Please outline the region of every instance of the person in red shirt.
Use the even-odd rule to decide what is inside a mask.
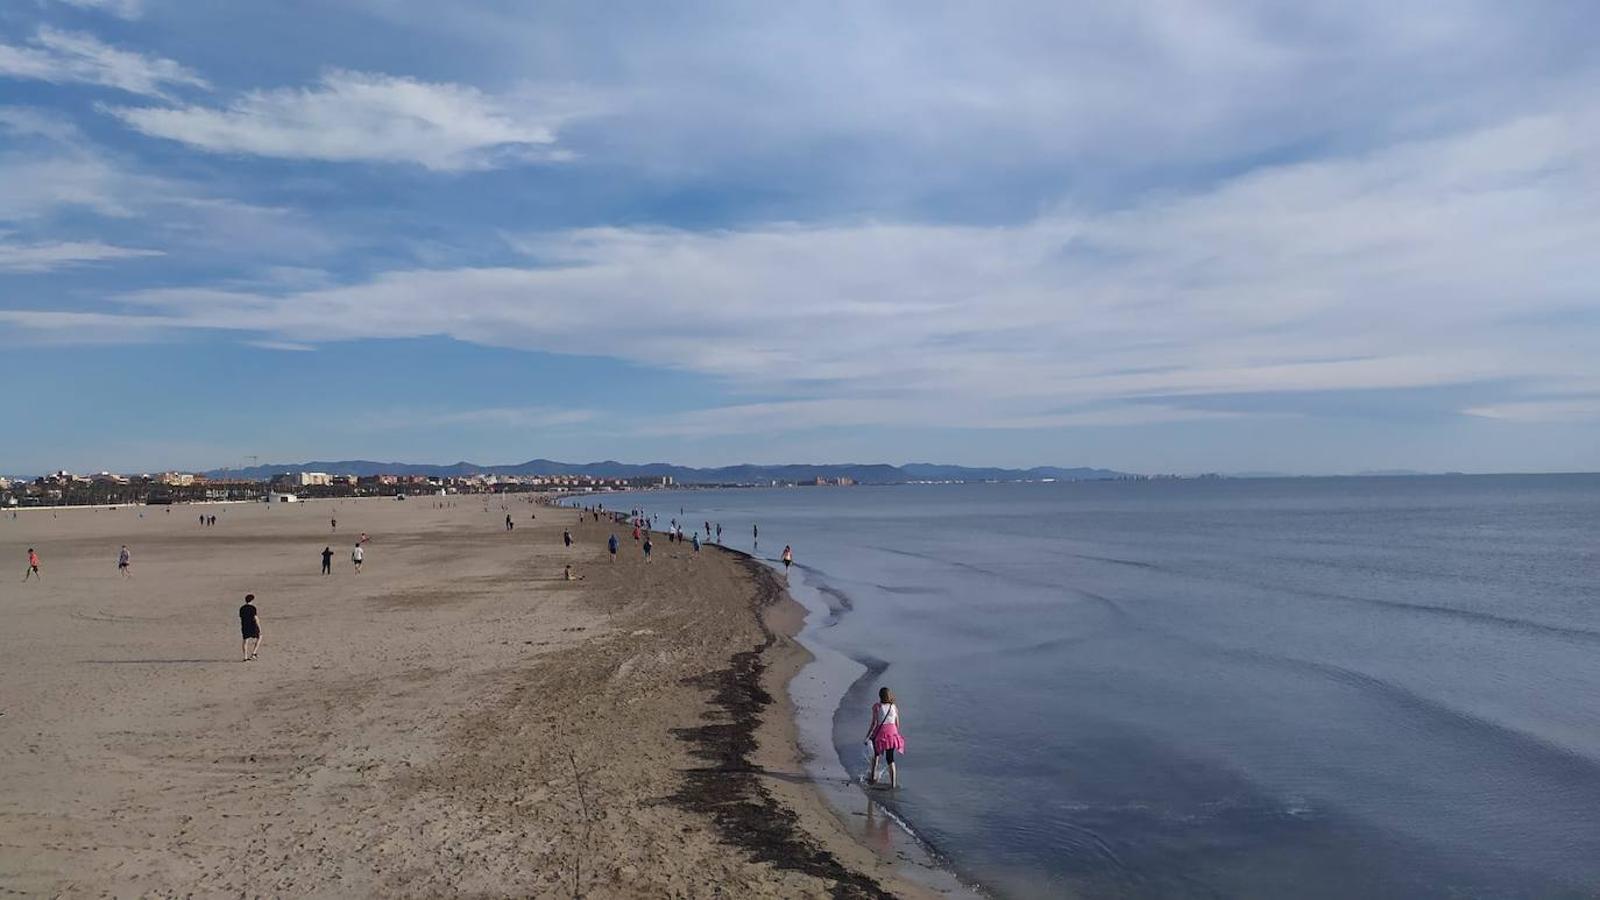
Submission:
[[[26,582],[31,576],[37,576],[42,580],[39,558],[33,547],[27,550],[28,561],[23,581]]]

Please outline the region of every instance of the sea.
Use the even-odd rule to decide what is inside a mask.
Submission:
[[[791,591],[811,612],[802,640],[818,658],[792,685],[813,771],[857,833],[886,852],[931,860],[993,897],[1531,898],[1600,896],[1600,475],[1175,480],[781,488],[660,492],[625,498],[694,532],[721,523],[725,543],[775,563],[785,545],[794,549]],[[898,695],[907,747],[896,792],[859,785],[870,706],[880,685]]]

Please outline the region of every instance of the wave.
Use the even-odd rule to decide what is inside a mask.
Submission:
[[[1579,627],[1555,625],[1530,619],[1456,607],[1295,588],[1295,596],[1420,614],[1578,640],[1588,643],[1600,643],[1600,631]],[[1036,579],[933,555],[879,546],[870,546],[877,551],[926,560],[1029,586],[1070,591],[1093,597],[1078,589],[1041,579]],[[1066,554],[1077,558],[1157,571],[1183,577],[1276,591],[1282,590],[1282,585],[1210,575],[1200,571],[1182,570],[1155,563],[1086,554]]]

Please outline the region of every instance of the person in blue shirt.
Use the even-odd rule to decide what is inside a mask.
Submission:
[[[619,543],[617,536],[612,532],[608,540],[608,549],[611,562],[615,562],[618,553]]]

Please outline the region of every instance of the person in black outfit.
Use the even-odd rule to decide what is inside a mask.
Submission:
[[[322,562],[322,567],[321,571],[323,575],[327,575],[331,574],[331,563],[334,553],[330,547],[326,546],[324,550],[321,554]]]
[[[253,594],[247,594],[244,603],[239,609],[242,638],[243,661],[256,660],[261,639],[260,621]],[[255,642],[253,647],[251,641]]]

